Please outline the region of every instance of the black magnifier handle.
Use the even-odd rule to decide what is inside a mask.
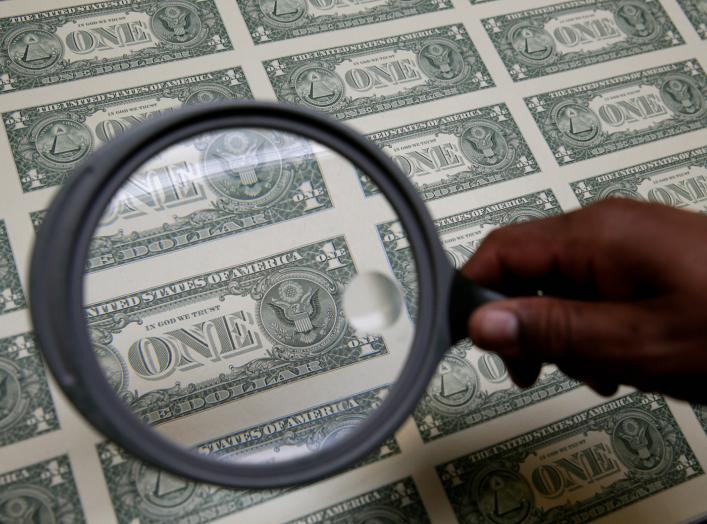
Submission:
[[[474,310],[486,303],[507,298],[507,296],[479,285],[465,277],[460,271],[455,270],[450,293],[449,315],[450,319],[450,333],[453,345],[468,336],[468,320]]]

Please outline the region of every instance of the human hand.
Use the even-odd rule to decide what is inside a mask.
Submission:
[[[654,391],[700,403],[707,403],[707,216],[663,206],[619,199],[610,199],[564,215],[500,228],[489,234],[474,255],[462,269],[462,273],[479,284],[506,293],[520,288],[529,293],[541,289],[544,295],[509,299],[487,304],[476,310],[469,319],[469,337],[481,348],[498,353],[505,362],[514,381],[522,386],[529,386],[537,379],[542,362],[553,362],[566,374],[584,382],[601,394],[612,395],[619,384],[631,385],[645,391]]]

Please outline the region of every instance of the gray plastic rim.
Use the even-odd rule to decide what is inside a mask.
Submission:
[[[448,315],[450,291],[456,273],[444,254],[424,204],[409,181],[378,148],[362,136],[329,117],[287,104],[249,101],[237,102],[233,101],[181,109],[133,128],[105,146],[88,158],[59,192],[46,215],[37,237],[30,267],[30,291],[31,313],[39,344],[58,384],[83,416],[107,437],[132,454],[151,465],[197,481],[239,488],[272,488],[316,481],[350,467],[372,452],[399,427],[416,406],[444,353],[451,343]],[[113,195],[138,166],[155,153],[185,138],[208,131],[235,127],[266,127],[306,136],[341,154],[369,176],[389,201],[407,232],[417,265],[419,297],[416,331],[410,354],[397,381],[380,407],[352,433],[320,452],[290,461],[261,465],[247,465],[216,461],[177,446],[140,422],[115,394],[105,379],[92,350],[83,315],[83,277],[90,239],[103,211]]]

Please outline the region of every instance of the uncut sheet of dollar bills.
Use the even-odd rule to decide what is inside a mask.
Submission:
[[[366,135],[388,154],[419,190],[433,216],[446,252],[460,267],[489,231],[507,224],[555,215],[613,196],[660,202],[701,213],[707,212],[707,0],[107,0],[5,0],[0,2],[0,507],[1,523],[286,523],[392,523],[685,522],[707,513],[707,408],[622,388],[613,398],[603,398],[549,366],[529,390],[514,387],[500,359],[464,341],[448,351],[420,404],[404,425],[362,464],[327,480],[302,487],[272,490],[234,490],[193,482],[147,466],[94,431],[62,396],[42,360],[28,312],[28,267],[34,238],[53,196],[87,155],[139,122],[180,107],[221,99],[281,100],[326,113]],[[130,259],[152,257],[156,269],[179,249],[180,261],[233,241],[243,228],[262,227],[275,219],[249,217],[236,207],[212,213],[215,199],[209,195],[198,204],[174,208],[174,221],[160,238],[154,225],[131,235],[108,235],[92,255],[90,268],[111,269]],[[227,314],[238,329],[233,352],[266,360],[273,342],[239,302],[218,302],[219,289],[191,304],[189,316],[169,312],[185,310],[178,290],[130,313],[144,324],[100,317],[116,345],[126,347],[145,335],[145,325],[178,350],[180,330],[198,331],[204,322]],[[371,390],[318,407],[319,421],[302,411],[261,432],[262,446],[311,445],[344,427],[358,409],[380,400],[381,391]],[[251,263],[297,247],[310,264],[360,265],[371,254],[349,251],[345,237],[310,238],[304,234],[289,236],[278,253],[253,253]],[[334,205],[321,179],[293,175],[275,214],[283,223]],[[168,381],[152,380],[140,396],[156,390],[195,406],[229,401],[201,384],[180,384],[178,367]],[[380,223],[380,251],[392,273],[405,282],[410,253],[399,223]],[[130,389],[130,379],[151,370],[120,368],[118,388]],[[216,375],[229,367],[229,354],[211,355]],[[324,341],[317,354],[338,350]],[[144,415],[158,413],[147,403]]]

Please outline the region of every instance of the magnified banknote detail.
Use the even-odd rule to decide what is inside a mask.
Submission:
[[[463,26],[457,24],[365,42],[274,59],[263,63],[278,100],[302,105],[308,108],[328,113],[338,119],[347,119],[470,92],[493,86],[493,82],[481,58]]]
[[[162,2],[147,0],[117,0],[110,2],[102,2],[0,19],[0,27],[3,37],[0,43],[0,94],[87,78],[210,54],[231,49],[231,44],[219,13],[213,0],[169,0]]]
[[[512,78],[516,81],[537,77],[675,46],[682,45],[684,41],[660,3],[653,0],[580,0],[507,14],[483,20],[484,26]]]
[[[586,522],[702,475],[703,471],[662,397],[634,393],[589,409],[517,437],[439,466],[437,470],[459,522]]]
[[[135,125],[180,107],[223,100],[254,98],[241,68],[236,67],[157,82],[136,87],[105,92],[81,98],[64,100],[34,107],[24,108],[2,114],[2,119],[8,135],[15,165],[24,193],[62,184],[89,154]]]
[[[628,198],[658,203],[707,213],[707,146],[696,149],[671,155],[612,172],[573,182],[571,186],[581,205],[585,206],[602,199],[611,197]]]
[[[84,307],[89,331],[99,363],[115,391],[143,422],[155,424],[191,415],[244,397],[387,353],[382,339],[355,336],[341,313],[341,292],[356,272],[344,238],[334,238],[235,266],[212,271]],[[212,339],[211,332],[231,335]]]
[[[707,124],[707,77],[697,61],[689,60],[623,75],[526,98],[525,101],[549,147],[560,165],[581,161],[704,128]]]
[[[59,424],[39,349],[32,333],[24,333],[0,339],[0,447],[4,446],[59,429]]]
[[[452,4],[447,0],[268,0],[261,1],[249,0],[238,0],[239,9],[244,18],[254,43],[259,44],[372,24],[420,14],[429,13],[452,8]]]

